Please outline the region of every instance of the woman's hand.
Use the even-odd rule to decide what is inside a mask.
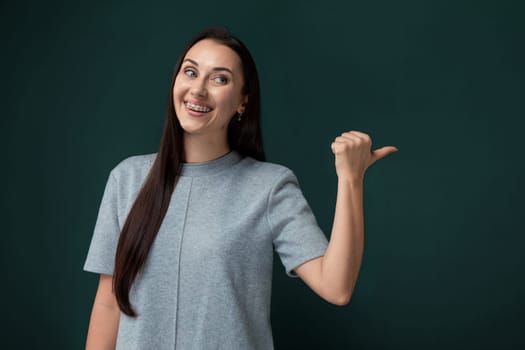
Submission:
[[[334,154],[337,174],[339,178],[335,213],[329,244],[323,256],[310,260],[295,268],[296,274],[315,292],[326,300],[337,305],[346,305],[351,299],[361,266],[364,248],[363,180],[366,169],[377,160],[399,149],[390,145],[371,152],[371,140],[368,135],[357,131],[349,131],[336,138],[331,147]]]
[[[396,147],[390,146],[386,146],[371,152],[371,146],[372,142],[370,137],[364,133],[356,131],[352,131],[344,133],[335,139],[331,146],[332,151],[335,156],[335,161],[336,171],[339,179],[344,179],[352,181],[363,181],[366,169],[376,161],[386,156],[391,153],[398,151]]]

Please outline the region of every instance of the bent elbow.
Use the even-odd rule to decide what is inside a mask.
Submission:
[[[346,293],[339,296],[329,299],[331,300],[326,300],[328,301],[332,304],[339,306],[343,306],[348,305],[351,299],[352,293]]]
[[[350,296],[344,297],[336,301],[335,305],[340,306],[344,306],[348,305],[351,299],[351,297]]]

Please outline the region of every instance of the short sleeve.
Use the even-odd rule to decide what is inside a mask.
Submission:
[[[328,245],[328,241],[318,224],[299,186],[298,180],[292,171],[287,169],[279,178],[274,185],[269,196],[267,215],[270,227],[272,231],[274,249],[278,254],[285,268],[286,274],[291,277],[298,277],[292,270],[303,263],[316,257],[323,256]]]
[[[105,188],[99,209],[91,242],[83,270],[96,273],[112,275],[114,268],[114,259],[120,233],[120,229],[117,210],[118,206],[118,199],[117,182],[114,175],[110,172]]]

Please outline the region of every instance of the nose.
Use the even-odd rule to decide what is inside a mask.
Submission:
[[[190,92],[192,96],[199,97],[206,97],[207,95],[206,83],[205,79],[196,79],[193,81],[193,85],[191,88]]]

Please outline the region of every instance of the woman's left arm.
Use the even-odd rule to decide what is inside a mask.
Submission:
[[[350,131],[343,134],[335,139],[331,146],[333,152],[335,156],[335,163],[338,180],[336,207],[330,241],[324,256],[311,260],[301,265],[294,270],[299,277],[315,292],[324,299],[336,305],[346,305],[350,300],[357,280],[361,265],[364,247],[364,230],[363,193],[364,175],[368,167],[378,160],[393,152],[397,151],[397,147],[387,146],[371,152],[371,139],[367,134],[356,131]]]

